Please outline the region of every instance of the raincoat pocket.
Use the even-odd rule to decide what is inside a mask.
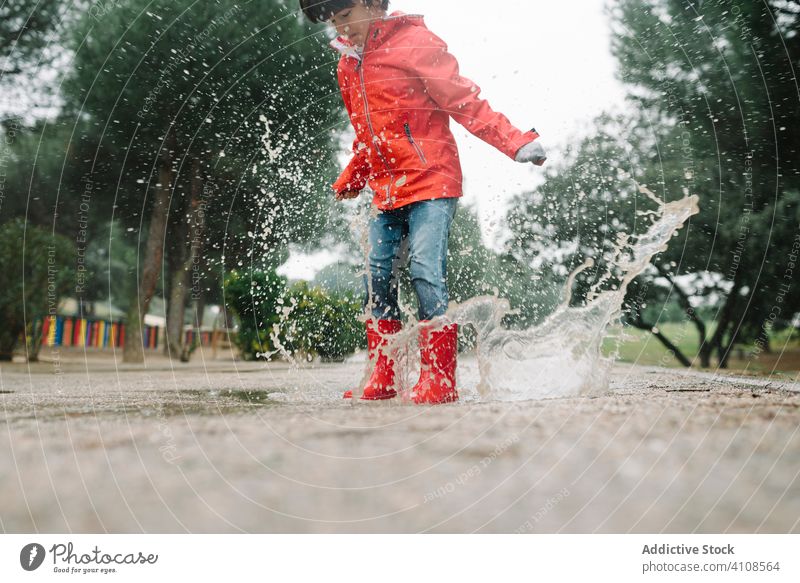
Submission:
[[[404,127],[405,133],[409,142],[413,147],[417,155],[422,163],[426,166],[428,166],[428,163],[420,146],[414,139],[408,122],[404,122]]]

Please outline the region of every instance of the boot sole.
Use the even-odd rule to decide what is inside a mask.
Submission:
[[[423,399],[417,400],[412,398],[413,402],[418,405],[435,405],[453,403],[459,400],[459,396],[455,396],[451,397],[447,397],[443,399],[439,400],[421,400]]]
[[[395,394],[391,395],[379,397],[361,397],[360,400],[371,401],[375,401],[388,400],[396,397],[397,395]],[[343,397],[343,399],[352,399],[352,395],[350,396]]]

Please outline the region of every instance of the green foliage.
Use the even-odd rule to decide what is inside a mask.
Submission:
[[[486,247],[483,241],[477,215],[471,207],[461,206],[458,210],[452,227],[448,249],[448,288],[451,301],[462,303],[472,298],[484,295],[495,295],[508,300],[512,310],[520,312],[506,317],[505,324],[515,326],[529,326],[539,321],[554,308],[558,301],[558,287],[553,279],[544,277],[509,253],[497,253]]]
[[[546,182],[535,192],[522,194],[514,199],[508,221],[513,236],[508,245],[508,251],[525,263],[565,279],[567,275],[589,258],[595,260],[595,268],[579,276],[572,298],[574,304],[582,303],[588,290],[608,268],[608,261],[615,247],[618,233],[641,234],[649,227],[650,221],[636,211],[655,210],[658,206],[638,192],[637,183],[648,184],[670,200],[678,199],[682,192],[681,178],[669,173],[669,187],[664,185],[651,158],[657,151],[649,148],[656,136],[637,133],[641,120],[603,115],[593,122],[594,133],[580,140],[561,163],[546,168]],[[663,157],[670,153],[670,144],[661,142]],[[683,249],[681,244],[673,244],[671,248]]]
[[[5,121],[5,136],[0,136],[0,170],[3,174],[3,197],[0,219],[23,218],[31,224],[53,226],[56,232],[72,238],[76,238],[79,228],[75,217],[79,214],[80,196],[84,188],[79,173],[81,158],[94,155],[82,148],[80,142],[68,146],[73,124],[58,119],[38,122],[31,127],[26,127],[21,119],[10,119]],[[90,219],[102,215],[109,216],[110,202],[105,205],[90,204]],[[54,220],[54,208],[60,216]]]
[[[79,14],[84,11],[88,3],[103,0],[72,0],[68,3],[61,0],[13,0],[0,2],[0,93],[2,100],[0,107],[0,125],[6,119],[17,117],[25,120],[26,124],[45,119],[53,121],[52,114],[61,106],[60,84],[50,81],[61,76],[68,60],[65,56],[65,39]]]
[[[63,236],[53,235],[44,229],[25,224],[22,220],[18,219],[0,225],[0,271],[4,276],[4,285],[0,287],[0,321],[4,322],[0,330],[0,360],[10,359],[19,337],[27,329],[32,337],[29,356],[34,359],[38,350],[40,330],[32,327],[48,315],[55,315],[60,297],[67,292],[74,281],[74,244]]]
[[[286,350],[298,356],[303,355],[309,359],[319,356],[322,360],[340,361],[360,348],[366,348],[366,340],[363,323],[358,319],[362,312],[361,302],[351,293],[338,294],[317,288],[309,288],[306,282],[301,282],[294,285],[288,292],[284,301],[285,315],[279,327],[281,343]]]
[[[279,252],[290,243],[313,243],[336,230],[339,215],[329,188],[337,169],[338,138],[334,130],[346,121],[335,81],[336,56],[321,29],[309,26],[289,1],[241,2],[234,0],[128,0],[94,3],[73,29],[69,47],[75,51],[73,66],[64,83],[64,117],[74,120],[69,150],[87,150],[68,166],[83,180],[68,190],[85,194],[93,216],[116,220],[120,227],[105,255],[122,258],[130,247],[138,253],[137,270],[159,273],[162,294],[185,260],[192,245],[198,254],[197,280],[206,301],[221,301],[221,274],[240,267],[246,260],[262,270],[262,256]],[[185,225],[202,204],[204,222],[200,236],[193,242]],[[58,217],[72,230],[82,199],[66,204]],[[139,299],[159,293],[158,282],[140,277]],[[166,214],[166,228],[149,231],[150,224],[160,225]]]
[[[347,292],[355,296],[362,295],[364,290],[363,275],[364,266],[351,264],[346,262],[336,262],[321,269],[316,275],[312,283],[312,287],[319,287],[324,290],[336,293],[342,293]]]
[[[233,272],[226,280],[225,293],[226,303],[239,320],[237,344],[244,358],[253,359],[263,356],[290,356],[297,359],[341,360],[358,349],[366,346],[363,324],[359,319],[362,303],[350,292],[339,293],[318,288],[310,288],[305,281],[287,287],[285,278],[276,275],[274,271],[254,271],[246,273]]]
[[[0,3],[0,58],[4,64],[0,71],[1,76],[18,73],[22,63],[33,59],[45,46],[49,40],[57,19],[60,2],[56,0],[16,0],[12,2],[6,2]]]
[[[573,301],[578,304],[605,272],[619,232],[639,234],[649,226],[649,218],[639,212],[656,210],[656,204],[638,192],[637,183],[645,185],[667,202],[693,193],[700,196],[700,209],[643,276],[629,288],[626,307],[629,320],[646,329],[676,314],[675,305],[697,326],[704,365],[711,349],[717,350],[722,365],[733,343],[752,341],[762,333],[765,320],[778,304],[785,317],[800,308],[800,294],[778,292],[790,265],[800,199],[800,110],[793,76],[788,73],[800,57],[800,3],[778,0],[756,3],[741,0],[621,0],[612,6],[613,51],[619,63],[619,77],[629,85],[628,112],[623,116],[600,115],[591,134],[579,140],[561,165],[549,166],[545,184],[535,192],[518,197],[509,220],[514,236],[507,249],[523,262],[564,276],[590,256],[597,266],[578,277]],[[714,307],[715,326],[706,326],[689,305]]]
[[[237,345],[246,360],[254,359],[258,353],[268,353],[274,350],[270,336],[274,326],[280,322],[280,306],[286,291],[286,279],[277,275],[273,270],[254,270],[246,272],[231,272],[225,280],[224,289],[225,304],[239,319],[239,329],[237,335]]]
[[[165,157],[176,176],[171,208],[179,210],[195,173],[192,162],[199,160],[201,172],[223,196],[208,200],[207,217],[211,233],[221,237],[250,231],[265,234],[264,244],[272,246],[275,241],[305,240],[321,234],[332,202],[327,185],[336,167],[333,132],[319,130],[340,124],[342,115],[335,83],[333,53],[285,1],[258,2],[174,0],[129,0],[108,5],[100,14],[89,11],[74,33],[75,69],[66,82],[67,111],[92,120],[79,128],[104,156],[89,158],[93,179],[117,190],[118,215],[138,228],[143,197],[155,184],[154,162]],[[252,238],[234,236],[227,244],[238,252]]]
[[[722,276],[717,328],[711,341],[723,360],[733,343],[751,341],[766,332],[765,322],[777,308],[785,318],[800,309],[800,294],[781,291],[789,272],[796,231],[800,186],[800,112],[794,69],[800,57],[800,3],[795,0],[770,0],[756,3],[745,0],[713,0],[686,2],[682,0],[621,0],[612,11],[617,26],[613,49],[619,61],[621,78],[632,85],[631,94],[646,110],[665,122],[681,149],[667,157],[667,175],[689,177],[687,189],[701,196],[701,214],[692,220],[692,229],[705,235],[690,241],[678,257],[679,245],[670,246],[671,263],[685,274],[707,269]],[[709,293],[701,286],[691,292]]]
[[[85,255],[86,265],[92,276],[87,283],[83,299],[90,301],[106,300],[122,309],[128,309],[128,302],[134,294],[136,281],[135,272],[137,263],[136,248],[120,236],[124,228],[116,221],[105,221],[97,220],[92,222],[92,235],[89,239]]]

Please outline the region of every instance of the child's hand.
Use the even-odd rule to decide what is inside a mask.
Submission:
[[[547,158],[545,151],[538,138],[537,139],[521,147],[517,153],[515,159],[517,162],[526,163],[530,162],[538,166],[543,165]]]
[[[348,191],[344,191],[335,195],[336,200],[344,200],[356,198],[360,195],[359,191],[352,190]]]

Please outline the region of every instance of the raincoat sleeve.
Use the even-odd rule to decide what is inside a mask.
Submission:
[[[420,35],[415,45],[412,65],[414,72],[422,81],[430,97],[446,112],[469,131],[513,159],[520,148],[540,136],[535,131],[523,132],[513,126],[506,116],[493,110],[487,101],[480,97],[481,89],[472,81],[460,75],[458,62],[448,50],[446,42],[427,30]]]
[[[338,194],[349,191],[361,191],[366,187],[371,171],[367,150],[357,136],[352,147],[354,155],[350,162],[339,177],[332,186],[335,192]],[[341,93],[349,118],[352,119],[352,109],[348,90],[345,77],[340,68],[338,74],[338,80]]]

